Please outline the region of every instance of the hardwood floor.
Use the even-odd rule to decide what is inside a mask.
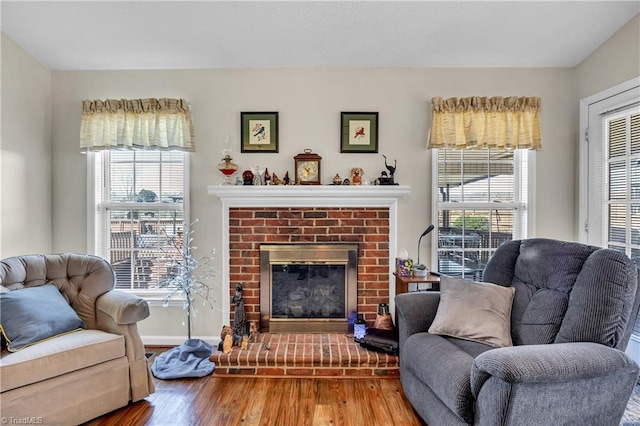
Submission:
[[[286,378],[250,378],[218,377],[214,375],[200,379],[156,380],[156,392],[143,400],[93,420],[85,425],[119,425],[305,425],[425,425],[417,416],[404,396],[398,379],[372,379]]]

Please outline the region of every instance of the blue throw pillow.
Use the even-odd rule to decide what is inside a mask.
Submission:
[[[84,323],[78,316],[59,291],[55,284],[48,284],[40,286],[0,293],[0,330],[7,341],[9,351],[14,352],[41,341],[85,327]]]

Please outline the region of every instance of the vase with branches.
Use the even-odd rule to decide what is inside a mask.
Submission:
[[[197,316],[197,308],[194,303],[197,297],[203,300],[203,306],[208,306],[213,310],[215,301],[212,297],[213,286],[212,282],[216,276],[213,262],[217,253],[215,248],[199,258],[194,256],[194,251],[198,247],[192,246],[194,230],[193,225],[198,222],[197,218],[191,224],[183,223],[183,235],[169,235],[163,227],[162,231],[166,237],[171,253],[166,253],[171,260],[167,265],[168,275],[159,281],[159,287],[170,290],[164,299],[163,306],[167,306],[173,297],[182,297],[188,336],[191,340],[192,317]]]

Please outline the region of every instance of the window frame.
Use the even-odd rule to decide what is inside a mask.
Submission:
[[[86,153],[87,157],[87,253],[95,255],[105,257],[104,249],[97,248],[98,234],[105,231],[98,228],[107,224],[103,221],[99,220],[99,216],[103,215],[107,210],[108,206],[112,206],[116,203],[106,202],[104,197],[110,193],[109,180],[105,171],[110,164],[110,153],[107,149],[103,151],[91,151]],[[188,152],[180,151],[183,155],[183,194],[182,211],[184,223],[190,223],[189,207],[190,203],[189,191],[190,185],[190,156]],[[143,298],[153,305],[161,305],[165,302],[165,298],[170,292],[166,289],[129,289],[119,288],[118,290],[137,295]],[[175,210],[175,206],[158,204],[144,204],[144,210]],[[140,209],[140,203],[117,203],[117,208],[128,209]],[[102,194],[96,194],[96,176],[97,172],[102,173]],[[168,301],[168,305],[182,305],[184,297],[176,295]],[[100,195],[100,200],[96,199]]]
[[[590,141],[598,141],[601,146],[601,158],[605,159],[605,153],[604,140],[601,133],[595,130],[601,127],[590,122],[590,116],[609,110],[617,109],[640,99],[640,77],[636,77],[627,81],[580,100],[579,137],[580,144],[579,149],[578,186],[579,197],[577,219],[578,240],[583,243],[594,245],[603,246],[605,240],[604,217],[602,213],[594,217],[590,217],[593,211],[591,198],[596,197],[596,205],[599,201],[603,209],[605,202],[604,194],[592,195],[593,188],[590,188],[590,182],[593,178],[590,163],[593,159],[590,153]],[[606,173],[603,167],[603,176],[594,178],[600,180],[603,186]]]
[[[513,235],[514,239],[526,238],[535,234],[535,207],[536,191],[535,184],[536,150],[516,149],[514,155],[514,202],[499,202],[500,209],[514,209],[514,230]],[[431,240],[431,263],[436,271],[439,264],[438,259],[438,254],[440,234],[439,214],[440,210],[449,209],[478,209],[495,210],[497,203],[489,202],[440,202],[439,197],[439,174],[438,163],[439,149],[432,149],[432,221],[434,225],[434,230]],[[520,184],[515,184],[521,179],[516,179],[522,172],[521,168],[523,163],[522,155],[526,155],[527,168],[526,175],[526,183],[527,187],[526,200],[521,199],[522,192]],[[526,221],[515,219],[519,209],[526,215]],[[526,229],[522,229],[523,224]]]
[[[622,111],[631,108],[640,101],[640,75],[580,100],[579,105],[580,112],[579,123],[579,165],[578,175],[579,207],[577,215],[578,237],[582,243],[604,247],[608,246],[607,208],[609,204],[609,179],[608,134],[605,122],[614,116],[609,114],[618,110]],[[629,343],[626,351],[636,362],[640,362],[640,315],[636,319]],[[599,162],[606,163],[600,169],[594,168]],[[630,242],[629,235],[630,229],[627,229],[626,241]],[[627,202],[634,202],[627,198]],[[627,156],[625,163],[629,160]]]

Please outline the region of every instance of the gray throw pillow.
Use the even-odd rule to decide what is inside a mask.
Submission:
[[[14,352],[41,341],[85,327],[84,323],[78,316],[59,291],[55,284],[48,284],[40,286],[0,293],[0,330],[7,341],[9,351]]]
[[[440,300],[434,321],[427,332],[432,334],[445,335],[486,344],[495,347],[513,346],[510,330],[510,320],[515,288],[511,287],[505,287],[489,283],[479,283],[463,279],[448,277],[442,277],[440,284],[441,292]]]

